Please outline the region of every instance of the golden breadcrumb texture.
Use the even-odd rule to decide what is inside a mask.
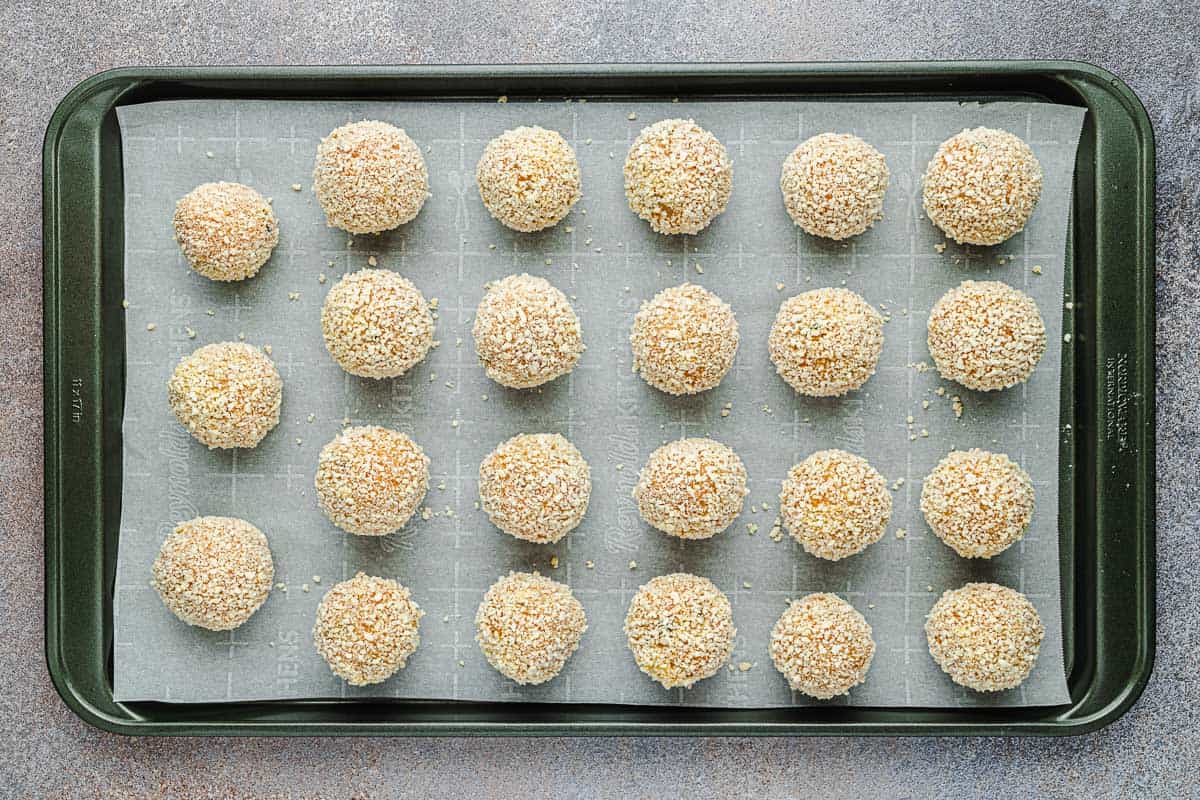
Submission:
[[[665,234],[697,234],[726,209],[732,188],[733,167],[725,148],[715,136],[691,120],[666,119],[644,128],[631,145],[624,167],[624,186],[630,209],[649,223],[654,231]]]
[[[488,143],[477,165],[476,178],[482,202],[493,217],[511,229],[523,232],[533,232],[553,226],[566,217],[581,195],[581,175],[575,152],[559,133],[539,127],[521,127],[505,132]]]
[[[238,518],[207,516],[179,523],[164,541],[152,567],[152,584],[169,610],[185,623],[216,631],[232,630],[246,622],[266,600],[273,584],[274,575],[272,558],[265,535],[252,524]]]
[[[768,346],[771,359],[780,375],[796,392],[815,397],[838,396],[859,388],[874,374],[884,341],[882,315],[861,296],[845,288],[823,288],[793,296],[782,303],[769,335]]]
[[[258,348],[239,342],[225,342],[203,346],[181,360],[168,381],[168,403],[176,417],[196,439],[211,449],[254,448],[279,422],[282,393],[282,381],[272,361]]]
[[[731,604],[725,594],[706,578],[684,573],[676,573],[656,577],[640,588],[632,600],[624,624],[628,644],[640,669],[668,689],[681,686],[689,688],[696,682],[716,674],[732,653],[736,632],[733,621]]]
[[[490,587],[478,608],[475,620],[477,641],[488,662],[502,674],[519,684],[541,684],[557,676],[576,649],[587,627],[587,619],[583,608],[568,586],[535,573],[511,572]]]
[[[780,185],[787,211],[797,225],[811,235],[840,240],[861,234],[882,216],[883,198],[889,183],[890,173],[883,155],[859,137],[849,134],[823,133],[808,139],[797,146],[783,164]]]
[[[960,244],[993,245],[1003,242],[1023,229],[1039,200],[1043,184],[1043,173],[1040,163],[1023,139],[1005,131],[979,127],[963,131],[942,143],[929,164],[923,177],[923,205],[928,218],[948,236]]]
[[[698,285],[685,284],[663,290],[642,305],[635,317],[630,336],[634,359],[634,367],[649,384],[660,390],[675,395],[694,394],[716,387],[731,367],[739,344],[738,324],[731,307],[714,294]]]
[[[514,537],[536,543],[554,543],[579,525],[587,511],[591,492],[590,468],[579,450],[566,438],[558,434],[522,434],[503,442],[480,463],[479,474],[481,507],[496,526]]]
[[[741,460],[730,447],[708,438],[687,438],[665,444],[651,454],[641,472],[633,493],[642,518],[653,527],[667,534],[685,539],[707,539],[726,529],[741,512],[747,493],[747,472]]]
[[[429,195],[428,171],[421,150],[402,129],[380,121],[362,121],[338,127],[318,144],[313,176],[316,196],[326,215],[328,225],[356,234],[377,233],[393,229],[414,219]]]
[[[521,274],[509,276],[491,285],[478,306],[472,331],[478,356],[490,379],[510,388],[532,388],[569,373],[574,367],[585,349],[578,317],[565,295],[543,278]]]
[[[313,637],[316,648],[335,674],[351,685],[360,686],[382,682],[404,667],[408,657],[416,651],[420,643],[419,622],[424,613],[412,599],[409,589],[394,580],[369,576],[359,571],[352,579],[335,584],[323,597],[317,609]]]
[[[965,281],[941,297],[931,310],[927,325],[929,350],[940,374],[971,389],[985,391],[1005,389],[1027,380],[1038,364],[1046,348],[1046,333],[1042,318],[1034,300],[1019,290],[998,281]]]
[[[253,277],[268,260],[279,239],[279,225],[270,204],[253,188],[238,183],[216,182],[199,185],[177,202],[173,220],[175,237],[191,267],[199,274],[216,281],[237,281]]]
[[[968,451],[954,451],[947,455],[924,480],[920,500],[920,509],[933,532],[961,556],[967,558],[990,558],[1004,551],[1023,536],[1029,526],[1035,506],[1035,491],[1029,475],[1006,455],[973,449]]]
[[[361,535],[385,535],[398,530],[406,524],[425,497],[429,484],[428,459],[421,447],[405,434],[377,426],[349,427],[325,446],[320,453],[315,482],[319,505],[331,522],[349,533]]]
[[[883,536],[892,512],[892,499],[884,479],[865,459],[841,450],[817,451],[792,468],[783,483],[780,498],[780,514],[787,529],[809,554],[834,561],[859,553]]]
[[[420,291],[407,279],[394,272],[381,269],[364,269],[345,276],[329,290],[322,310],[321,321],[326,348],[343,369],[354,375],[378,379],[401,376],[425,357],[433,343],[434,323],[428,303]]]
[[[933,658],[955,683],[982,692],[1001,691],[1017,687],[1027,678],[1036,662],[1045,631],[1037,611],[1025,595],[1012,589],[992,583],[969,583],[959,589],[945,592],[933,607],[926,620],[925,629],[929,650]]]
[[[875,652],[871,626],[855,608],[834,594],[814,593],[792,602],[776,623],[771,634],[769,649],[776,668],[786,677],[791,688],[813,698],[826,699],[847,694],[851,688],[864,682]]]

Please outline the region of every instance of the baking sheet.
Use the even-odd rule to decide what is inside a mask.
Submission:
[[[880,706],[1052,705],[1069,701],[1063,665],[1058,546],[1058,424],[1065,242],[1073,165],[1083,109],[1037,103],[575,102],[548,99],[537,103],[173,101],[119,108],[124,160],[127,357],[122,521],[114,605],[115,699],[200,702],[313,697],[377,697],[758,707],[817,704]],[[1045,170],[1044,194],[1025,232],[995,248],[961,247],[943,239],[920,211],[920,175],[939,142],[963,128],[982,124],[1014,131],[1029,141]],[[183,625],[166,610],[149,584],[150,565],[163,538],[178,521],[202,514],[243,516],[268,534],[280,587],[241,629],[218,634]],[[335,126],[367,117],[403,126],[426,153],[433,195],[413,224],[381,236],[352,237],[327,227],[309,186],[315,144]],[[1003,279],[1035,297],[1048,327],[1048,350],[1031,380],[1009,391],[979,395],[938,378],[924,344],[926,312],[941,294],[966,278]],[[431,459],[430,517],[382,539],[353,537],[332,526],[317,508],[312,483],[318,452],[347,420],[402,429],[420,442]],[[378,382],[344,374],[322,347],[318,313],[328,287],[372,257],[412,279],[438,306],[438,349],[401,379]],[[838,401],[798,397],[776,376],[766,353],[766,336],[781,300],[806,289],[842,285],[860,292],[888,315],[880,368],[864,389]],[[1036,604],[1047,630],[1040,657],[1031,677],[1017,690],[984,696],[953,685],[927,655],[923,618],[941,592],[970,580],[992,580],[1020,589]],[[646,124],[668,116],[693,117],[723,140],[735,163],[734,193],[727,212],[697,237],[660,237],[626,208],[620,169],[628,144]],[[731,597],[738,633],[732,668],[687,690],[664,690],[637,670],[620,631],[628,600],[649,577],[679,569],[709,576]],[[571,375],[535,391],[511,391],[488,381],[474,356],[469,327],[486,282],[520,270],[545,277],[573,297],[589,349]],[[556,546],[528,545],[499,532],[477,508],[477,464],[497,443],[518,432],[559,431],[576,443],[592,466],[593,501],[582,525]],[[178,426],[166,404],[165,382],[178,359],[205,343],[241,339],[270,348],[285,384],[281,424],[255,451],[207,451]],[[893,485],[894,511],[887,535],[861,555],[832,564],[809,556],[789,538],[770,539],[780,481],[793,463],[827,446],[863,454]],[[987,562],[962,560],[928,531],[918,509],[921,479],[949,449],[974,446],[1007,452],[1030,472],[1037,491],[1037,512],[1023,542]],[[627,330],[641,301],[684,280],[700,283],[730,302],[738,316],[742,342],[734,368],[718,388],[695,398],[670,398],[631,373]],[[520,687],[490,669],[474,642],[473,612],[487,587],[508,570],[538,570],[571,585],[587,611],[590,629],[560,677],[539,687]],[[350,688],[330,673],[310,642],[314,611],[325,589],[359,570],[400,579],[425,610],[420,648],[398,675],[374,687]],[[855,132],[884,152],[892,174],[882,221],[848,244],[806,237],[787,217],[776,189],[781,162],[801,139],[828,130]],[[738,450],[751,476],[745,512],[727,531],[706,542],[675,541],[642,524],[630,495],[641,463],[664,440],[708,434]],[[574,144],[583,172],[584,197],[563,224],[536,235],[512,233],[486,215],[474,185],[474,166],[488,138],[523,123],[560,130]],[[848,697],[820,703],[791,692],[766,653],[769,631],[788,600],[813,591],[834,591],[858,607],[873,627],[878,650],[868,680]],[[171,235],[175,199],[211,179],[241,181],[272,197],[281,228],[281,244],[257,278],[238,284],[216,284],[189,271]]]

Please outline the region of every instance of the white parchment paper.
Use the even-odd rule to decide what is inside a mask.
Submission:
[[[879,648],[867,681],[838,703],[872,706],[1049,705],[1068,701],[1062,654],[1058,526],[1058,432],[1066,228],[1082,109],[1038,103],[562,102],[543,103],[183,101],[120,107],[125,191],[126,378],[123,501],[115,601],[115,695],[118,700],[221,701],[281,698],[376,697],[761,707],[810,704],[790,691],[766,652],[770,629],[789,599],[814,591],[835,591],[866,615]],[[940,141],[976,124],[1008,129],[1028,140],[1046,170],[1043,196],[1025,232],[996,248],[966,248],[946,241],[921,213],[920,174]],[[151,563],[163,538],[178,521],[199,515],[233,515],[252,521],[268,535],[280,583],[258,614],[234,633],[213,633],[183,625],[167,611],[149,585]],[[1047,323],[1049,346],[1034,376],[1018,389],[973,394],[913,365],[931,363],[925,344],[926,313],[940,295],[966,278],[1001,279],[1033,295]],[[310,185],[318,139],[338,125],[367,117],[403,126],[426,153],[433,195],[413,224],[381,236],[353,237],[327,227]],[[383,539],[348,536],[326,521],[311,486],[319,450],[346,420],[390,426],[413,435],[432,459],[431,516]],[[323,348],[318,315],[326,292],[342,274],[365,267],[370,255],[438,300],[437,348],[404,378],[379,382],[345,375]],[[862,390],[842,400],[797,397],[776,375],[765,350],[768,330],[782,299],[821,286],[847,286],[888,315],[880,369]],[[940,593],[970,580],[993,580],[1026,592],[1048,630],[1039,661],[1024,686],[984,696],[953,685],[927,654],[922,622]],[[738,632],[733,668],[686,690],[666,691],[638,671],[625,645],[621,624],[631,595],[649,578],[673,570],[708,575],[730,596]],[[697,237],[661,237],[627,210],[620,171],[628,144],[644,125],[666,117],[693,117],[725,142],[736,168],[728,211]],[[589,348],[573,374],[534,391],[510,391],[489,381],[474,356],[469,327],[486,282],[521,270],[546,277],[573,298]],[[499,532],[476,507],[478,463],[497,443],[519,432],[561,431],[591,463],[594,491],[584,524],[555,546],[528,545]],[[165,382],[178,359],[205,343],[241,339],[270,347],[285,384],[282,422],[256,450],[212,452],[191,439],[167,408]],[[779,485],[792,463],[828,446],[863,454],[894,487],[895,512],[885,538],[859,555],[834,564],[809,556],[789,538],[771,541]],[[991,561],[962,560],[928,531],[918,509],[921,480],[950,449],[974,446],[1006,452],[1028,469],[1037,489],[1037,512],[1023,542]],[[627,332],[638,305],[658,290],[687,280],[705,285],[734,306],[742,335],[735,366],[719,387],[698,397],[671,399],[632,374]],[[520,687],[490,669],[474,642],[473,614],[487,586],[508,570],[539,570],[571,585],[587,611],[589,630],[561,676],[540,687]],[[425,610],[420,648],[401,672],[383,684],[355,690],[334,677],[311,645],[312,618],[324,590],[359,571],[400,579]],[[782,161],[800,140],[823,131],[855,132],[885,153],[892,174],[881,223],[847,244],[803,235],[785,213],[777,185]],[[645,457],[665,440],[707,434],[736,448],[748,468],[752,490],[741,518],[713,540],[685,544],[642,524],[630,494]],[[473,184],[475,163],[488,139],[522,123],[562,131],[579,153],[584,197],[565,222],[541,234],[515,234],[489,218]],[[171,235],[175,200],[203,181],[242,181],[271,197],[281,225],[281,244],[257,278],[233,285],[213,283],[189,271]]]

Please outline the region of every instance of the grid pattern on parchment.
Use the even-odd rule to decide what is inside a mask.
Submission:
[[[868,682],[834,704],[907,705],[1050,704],[1065,701],[1057,557],[1057,430],[1065,229],[1081,110],[1041,104],[714,102],[566,102],[533,103],[162,103],[121,109],[126,179],[127,382],[122,525],[114,608],[116,697],[184,701],[358,696],[744,706],[804,705],[771,666],[765,642],[787,598],[833,590],[855,605],[873,626],[878,650]],[[933,247],[942,240],[920,211],[919,178],[938,141],[978,123],[1024,134],[1046,168],[1046,192],[1026,232],[997,248]],[[173,523],[201,514],[241,515],[268,533],[281,584],[253,620],[233,633],[210,634],[175,621],[148,586],[149,564]],[[1048,324],[1050,346],[1035,376],[1019,389],[985,395],[968,392],[910,365],[928,361],[923,322],[937,297],[966,277],[1003,279],[1034,295]],[[404,126],[426,153],[433,196],[413,224],[379,237],[351,237],[327,227],[310,190],[311,160],[318,138],[340,123],[360,118],[382,118]],[[317,508],[311,484],[317,453],[346,421],[392,426],[414,435],[431,457],[430,517],[382,539],[350,537],[328,524]],[[939,592],[969,580],[994,580],[1026,591],[1040,611],[1049,632],[1037,668],[1022,690],[983,697],[951,685],[924,650],[923,618]],[[650,576],[677,569],[708,575],[730,595],[739,632],[733,661],[752,668],[727,670],[687,691],[666,692],[636,671],[620,630],[629,598]],[[880,370],[861,391],[839,401],[798,398],[775,375],[764,344],[778,304],[792,293],[838,284],[860,292],[889,318]],[[343,374],[323,349],[318,319],[325,292],[342,273],[364,267],[372,255],[438,299],[437,349],[402,379],[377,382]],[[735,188],[728,212],[697,237],[659,237],[625,208],[620,169],[628,144],[644,124],[668,116],[694,117],[724,140],[735,163]],[[165,407],[165,382],[177,359],[201,344],[241,337],[271,349],[285,384],[282,424],[255,451],[209,452],[189,438]],[[489,382],[474,356],[469,328],[485,282],[520,270],[544,276],[573,298],[589,348],[574,373],[539,390],[518,393]],[[582,527],[555,546],[528,545],[498,533],[476,507],[478,463],[491,448],[516,432],[559,431],[576,443],[592,465],[594,493]],[[780,481],[794,462],[824,447],[841,447],[867,456],[894,488],[895,511],[885,539],[860,556],[832,564],[808,556],[790,540],[770,541]],[[1006,451],[1032,473],[1039,509],[1023,543],[989,562],[962,561],[928,532],[917,509],[921,478],[954,446]],[[540,687],[518,687],[489,668],[474,643],[473,612],[487,585],[509,569],[537,569],[570,584],[587,609],[590,630],[561,677]],[[670,399],[631,373],[627,336],[632,314],[654,291],[686,280],[703,284],[732,304],[742,339],[734,368],[719,388],[698,397]],[[426,611],[420,648],[404,671],[379,686],[354,690],[333,677],[311,646],[314,607],[329,585],[360,570],[400,578]],[[825,243],[802,234],[785,214],[777,194],[779,165],[800,139],[827,130],[857,132],[885,153],[892,173],[882,222],[850,243]],[[672,541],[641,523],[630,495],[640,464],[663,440],[708,434],[735,447],[747,465],[752,487],[745,512],[726,532],[707,542]],[[581,159],[585,197],[562,225],[538,235],[513,234],[487,217],[474,186],[474,165],[489,137],[519,124],[541,124],[567,135]],[[242,284],[216,285],[188,271],[170,234],[174,200],[204,180],[247,182],[272,198],[281,226],[281,245],[258,277]],[[966,407],[961,421],[951,411],[955,394]]]

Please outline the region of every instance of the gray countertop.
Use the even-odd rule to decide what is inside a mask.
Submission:
[[[0,302],[0,382],[9,398],[0,413],[0,704],[9,732],[0,738],[0,797],[361,798],[468,793],[481,797],[845,797],[1200,797],[1200,681],[1196,672],[1200,644],[1200,416],[1200,295],[1196,291],[1200,244],[1200,23],[1193,3],[1125,0],[1070,2],[969,0],[951,11],[923,1],[864,2],[593,2],[559,6],[547,0],[462,5],[440,0],[413,3],[264,0],[250,5],[216,0],[136,2],[10,2],[0,8],[3,42],[0,105]],[[648,740],[136,740],[100,733],[76,719],[54,693],[43,662],[41,465],[40,146],[48,115],[73,84],[98,70],[121,65],[914,59],[1065,58],[1092,61],[1125,78],[1148,107],[1158,139],[1158,655],[1155,673],[1143,697],[1125,717],[1098,733],[1076,739]]]

